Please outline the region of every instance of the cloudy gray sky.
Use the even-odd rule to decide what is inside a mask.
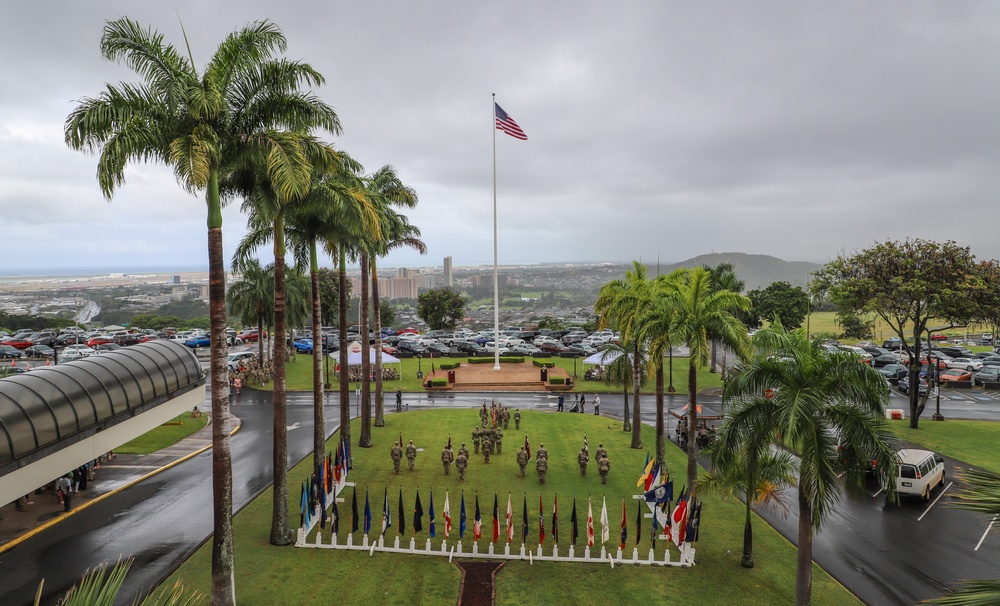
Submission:
[[[225,35],[251,21],[270,18],[288,37],[287,57],[308,61],[328,79],[317,93],[338,110],[345,133],[332,141],[371,170],[391,163],[421,199],[409,218],[421,228],[430,254],[394,253],[383,265],[439,265],[446,254],[459,266],[492,262],[492,94],[529,135],[525,142],[496,131],[501,263],[653,260],[678,261],[707,252],[737,251],[819,262],[888,238],[918,237],[967,243],[979,257],[1000,258],[998,187],[1000,156],[1000,2],[842,2],[518,1],[496,3],[452,1],[284,2],[88,2],[54,0],[1,4],[0,14],[0,230],[5,236],[7,268],[207,264],[204,201],[183,191],[163,165],[133,165],[112,202],[104,200],[96,184],[96,158],[66,148],[62,124],[78,99],[98,93],[104,83],[136,79],[127,69],[101,59],[98,44],[104,22],[125,15],[160,31],[168,41],[183,46],[182,22],[200,67]],[[235,205],[226,211],[224,230],[227,255],[242,235],[246,223]]]

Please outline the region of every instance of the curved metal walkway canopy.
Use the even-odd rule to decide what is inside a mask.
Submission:
[[[27,373],[0,379],[0,503],[7,502],[104,453],[203,402],[205,378],[194,352],[179,343],[167,341],[153,341],[59,365],[35,369]],[[12,496],[6,494],[11,474],[21,476]],[[21,473],[34,466],[34,474]],[[26,475],[35,476],[25,484]]]

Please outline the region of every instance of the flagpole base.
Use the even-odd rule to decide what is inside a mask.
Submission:
[[[411,537],[409,545],[409,549],[412,551],[415,551],[415,538]]]
[[[606,559],[607,557],[606,549],[602,546],[601,551],[600,558],[602,561]]]
[[[426,545],[425,550],[428,552],[430,552],[432,548],[431,545],[431,540],[429,537],[426,541]]]
[[[537,557],[541,558],[544,557],[542,545],[538,545],[537,552]]]
[[[575,547],[574,545],[570,545],[568,552],[568,557],[572,560],[575,556],[575,552],[574,554]]]

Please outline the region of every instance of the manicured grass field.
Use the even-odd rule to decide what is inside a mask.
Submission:
[[[525,411],[520,432],[512,424],[504,437],[504,452],[485,464],[481,456],[472,455],[466,483],[459,483],[456,471],[444,476],[439,455],[451,434],[454,446],[467,442],[478,416],[474,409],[411,412],[388,415],[385,428],[374,428],[374,449],[353,448],[355,463],[350,479],[357,483],[360,510],[368,489],[375,528],[380,527],[383,492],[387,488],[393,516],[398,516],[397,503],[402,489],[407,539],[411,534],[415,491],[419,490],[425,514],[418,544],[427,539],[430,489],[434,494],[439,544],[443,531],[442,509],[446,491],[450,491],[453,538],[457,536],[460,502],[464,489],[468,520],[464,544],[470,550],[476,494],[480,501],[485,538],[491,537],[493,496],[499,496],[502,526],[508,493],[512,494],[516,524],[514,548],[520,548],[522,502],[527,498],[529,526],[528,545],[538,545],[538,495],[544,502],[547,545],[551,545],[551,514],[553,498],[558,494],[560,546],[568,546],[574,495],[584,534],[587,497],[595,499],[595,528],[599,538],[601,498],[607,496],[611,533],[609,547],[618,543],[622,500],[627,501],[629,549],[635,544],[636,502],[631,499],[647,449],[629,449],[629,436],[600,416]],[[795,548],[760,519],[754,520],[756,568],[749,570],[739,567],[743,533],[743,506],[737,502],[726,502],[706,497],[696,566],[689,569],[591,564],[558,564],[509,561],[497,575],[496,597],[499,604],[617,604],[632,601],[699,604],[781,604],[794,602]],[[447,559],[379,553],[371,557],[367,553],[268,546],[272,496],[269,490],[239,513],[234,522],[238,603],[244,604],[456,604],[462,575]],[[550,454],[547,484],[540,486],[532,463],[528,477],[520,479],[514,457],[527,431],[533,450],[543,441]],[[592,452],[600,441],[608,448],[612,466],[609,485],[602,485],[594,467],[582,479],[575,459],[586,432]],[[210,541],[178,569],[173,578],[206,592],[210,589]],[[813,604],[858,604],[856,599],[818,567],[814,568]],[[401,436],[421,447],[415,471],[393,474],[388,449]],[[310,459],[290,471],[289,506],[293,527],[299,523],[300,484],[309,477]],[[667,443],[667,462],[679,491],[685,467],[684,453]],[[346,489],[341,507],[341,541],[349,531],[351,488]],[[644,520],[639,548],[641,554],[649,553],[649,520]],[[654,430],[643,426],[644,445],[653,450]],[[356,421],[352,426],[355,443],[360,427]],[[399,526],[397,518],[389,534],[394,537]],[[656,553],[662,553],[665,541],[659,540]],[[327,447],[335,448],[336,435]]]
[[[401,360],[401,380],[384,381],[386,401],[390,400],[389,395],[399,389],[407,393],[425,391],[417,376],[418,368],[426,375],[430,372],[432,367],[437,368],[442,361],[466,363],[466,358],[425,359],[407,358]],[[286,369],[287,390],[292,391],[312,391],[312,369],[310,356],[300,354],[288,362]],[[618,385],[610,385],[600,381],[588,381],[583,378],[585,369],[581,363],[582,359],[578,359],[576,365],[577,378],[573,392],[622,394],[622,387]],[[674,358],[673,384],[677,393],[687,393],[687,370],[688,358]],[[719,373],[710,373],[706,366],[698,371],[698,390],[723,386]],[[556,367],[565,369],[572,378],[574,370],[574,359],[552,357],[540,360],[556,363]],[[643,388],[642,393],[653,394],[656,387],[651,377]],[[333,390],[337,390],[337,380],[334,372],[335,364],[331,359],[330,376]],[[351,383],[352,393],[361,383]],[[531,358],[526,358],[523,364],[531,366]],[[264,388],[270,388],[269,382]]]
[[[931,420],[928,412],[920,418],[918,430],[908,428],[908,421],[890,423],[893,433],[899,438],[919,445],[923,448],[937,452],[996,473],[1000,473],[1000,460],[997,456],[996,445],[1000,440],[1000,423],[991,421],[949,420],[938,422]]]
[[[119,454],[150,454],[169,446],[203,428],[210,419],[210,415],[204,414],[197,418],[193,418],[190,412],[186,412],[169,422],[153,429],[145,434],[134,439],[114,450]]]

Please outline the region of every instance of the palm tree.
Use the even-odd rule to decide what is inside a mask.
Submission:
[[[360,252],[360,283],[361,287],[359,311],[360,337],[362,342],[361,357],[361,430],[359,438],[359,446],[366,448],[373,445],[371,432],[372,422],[371,393],[371,364],[370,343],[368,338],[369,308],[369,294],[370,276],[368,264],[368,251],[363,248]]]
[[[753,339],[755,354],[739,364],[727,383],[724,396],[734,404],[724,427],[721,446],[732,452],[781,439],[784,445],[798,454],[798,551],[796,585],[796,604],[807,605],[811,598],[813,532],[820,529],[842,493],[838,472],[849,497],[864,497],[866,461],[874,460],[881,485],[888,486],[889,498],[895,498],[895,486],[888,481],[896,472],[895,452],[882,408],[888,395],[882,376],[850,355],[829,355],[817,341],[810,342],[802,331],[788,332],[779,324],[756,333]],[[838,439],[845,447],[838,453]]]
[[[272,263],[263,268],[256,258],[247,259],[236,267],[240,277],[234,281],[226,294],[227,307],[230,314],[237,317],[243,325],[257,325],[258,333],[258,360],[263,364],[264,326],[270,327],[273,321],[273,303],[274,267]]]
[[[695,492],[697,479],[697,370],[709,362],[709,339],[713,338],[741,353],[746,351],[748,344],[747,330],[732,313],[750,308],[750,302],[747,297],[728,291],[712,292],[709,272],[700,266],[662,282],[670,303],[659,305],[670,307],[674,318],[671,330],[674,342],[686,342],[690,350],[688,372],[688,414],[687,441],[688,459],[687,480],[690,491]]]
[[[739,436],[739,429],[724,425],[719,438],[710,448],[712,469],[702,474],[699,480],[699,490],[716,493],[728,498],[739,498],[745,502],[744,544],[741,565],[747,568],[754,567],[752,518],[754,504],[782,511],[787,515],[789,507],[785,497],[785,489],[795,485],[793,458],[790,452],[773,449],[769,441],[752,432]]]
[[[616,326],[624,340],[632,343],[634,359],[640,360],[641,341],[635,334],[637,322],[651,300],[651,290],[645,265],[633,260],[633,269],[627,272],[623,280],[614,280],[602,286],[595,304],[595,311],[599,316],[599,327]],[[642,448],[640,413],[640,388],[642,373],[640,365],[633,365],[633,422],[631,448]]]
[[[736,293],[742,293],[745,287],[745,282],[738,278],[732,263],[720,263],[714,267],[702,266],[710,272],[713,291],[727,290]],[[713,340],[711,347],[711,359],[710,372],[717,373],[717,352],[716,341]],[[725,349],[723,355],[723,366],[725,366]]]
[[[610,355],[617,353],[617,357],[609,363],[604,364],[604,374],[603,379],[606,384],[613,385],[621,384],[623,388],[623,432],[632,432],[632,422],[630,418],[628,394],[630,384],[633,380],[635,368],[634,363],[634,346],[628,341],[623,341],[622,344],[611,343],[604,348],[602,360],[610,358]],[[640,374],[640,385],[645,386],[647,377],[643,369],[643,361],[641,358],[638,363]],[[636,418],[636,424],[642,421]]]
[[[225,37],[202,73],[197,72],[193,58],[164,43],[162,35],[125,17],[105,24],[100,49],[106,59],[124,62],[141,76],[141,82],[108,86],[94,98],[84,98],[65,120],[65,139],[70,148],[100,153],[97,175],[103,193],[109,200],[125,179],[124,169],[131,162],[161,161],[170,166],[181,185],[190,192],[204,192],[207,206],[209,277],[213,444],[213,507],[212,604],[235,604],[232,526],[232,469],[229,436],[229,407],[226,362],[225,270],[222,243],[222,204],[219,189],[220,178],[250,158],[267,158],[266,170],[276,190],[287,198],[302,192],[308,184],[308,167],[296,147],[298,139],[283,132],[290,124],[299,129],[318,127],[337,132],[339,125],[331,108],[301,89],[323,84],[323,77],[307,64],[274,57],[286,49],[286,40],[274,23],[257,21]]]

